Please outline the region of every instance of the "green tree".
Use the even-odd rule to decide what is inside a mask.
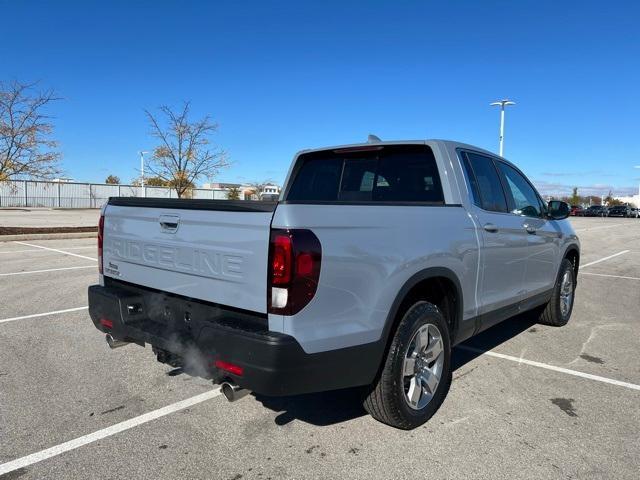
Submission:
[[[153,176],[155,177],[149,177],[144,179],[144,181],[145,185],[153,187],[168,187],[170,186],[169,181],[157,176]]]
[[[625,204],[621,201],[614,198],[613,198],[611,190],[610,190],[607,196],[604,200],[603,202],[608,206],[614,206],[623,205]]]
[[[152,177],[144,177],[144,185],[151,187],[170,187],[169,182],[159,177],[154,176]],[[141,180],[139,176],[138,178],[132,179],[131,184],[134,186],[139,187],[141,184]]]
[[[581,202],[581,198],[578,194],[578,189],[577,187],[573,187],[572,191],[572,195],[568,199],[570,204],[573,205],[579,205]]]
[[[237,187],[230,187],[227,193],[227,198],[230,200],[240,200],[241,190]]]

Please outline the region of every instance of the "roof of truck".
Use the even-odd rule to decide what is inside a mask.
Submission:
[[[297,152],[298,156],[300,154],[318,151],[338,149],[364,147],[378,145],[382,146],[387,145],[412,144],[439,144],[449,146],[455,148],[463,148],[485,153],[495,157],[499,157],[499,155],[477,146],[458,141],[442,139],[414,139],[412,140],[392,140],[384,141],[364,142],[349,144],[325,146],[319,148],[305,149]]]

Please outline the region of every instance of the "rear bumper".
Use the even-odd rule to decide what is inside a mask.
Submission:
[[[185,372],[213,379],[216,383],[228,378],[242,387],[264,395],[280,396],[316,392],[370,384],[376,375],[383,349],[378,342],[308,355],[293,336],[268,331],[266,315],[236,310],[107,279],[107,286],[96,285],[89,287],[89,310],[92,321],[98,330],[112,334],[115,338],[141,344],[151,344],[160,361],[185,368]],[[215,368],[216,359],[242,367],[242,375],[237,375]]]

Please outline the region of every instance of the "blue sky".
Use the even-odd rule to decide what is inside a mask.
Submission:
[[[137,175],[137,151],[154,147],[142,109],[191,100],[195,116],[209,114],[221,124],[216,139],[235,164],[219,176],[219,181],[244,181],[271,178],[282,183],[293,154],[299,149],[363,141],[370,132],[384,139],[444,138],[460,140],[497,151],[498,110],[487,105],[498,98],[511,97],[518,104],[507,112],[505,156],[519,165],[545,193],[580,185],[582,193],[599,193],[612,187],[615,193],[637,192],[640,158],[640,31],[637,27],[640,9],[637,2],[542,1],[292,2],[215,1],[45,2],[0,0],[4,42],[0,42],[0,80],[40,81],[42,86],[55,88],[65,99],[52,108],[66,172],[76,180],[101,181],[111,172],[126,181]]]

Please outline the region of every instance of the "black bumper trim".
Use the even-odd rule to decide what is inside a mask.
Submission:
[[[384,353],[382,341],[351,347],[311,354],[306,353],[293,336],[269,331],[263,325],[263,315],[256,313],[255,323],[246,318],[251,314],[226,309],[183,297],[165,294],[138,286],[121,283],[117,285],[112,281],[110,286],[92,285],[89,289],[89,310],[92,321],[98,330],[111,333],[117,338],[141,344],[146,343],[184,359],[193,367],[187,370],[218,381],[228,377],[242,387],[260,394],[276,396],[309,393],[365,385],[373,382]],[[214,363],[218,359],[243,367],[243,376],[238,376],[216,369]],[[127,307],[133,304],[142,305],[142,312],[130,314]],[[109,329],[101,324],[100,319],[107,319],[114,325]],[[189,322],[185,324],[183,316],[186,311],[190,314]],[[168,318],[163,317],[166,308],[169,312]]]

